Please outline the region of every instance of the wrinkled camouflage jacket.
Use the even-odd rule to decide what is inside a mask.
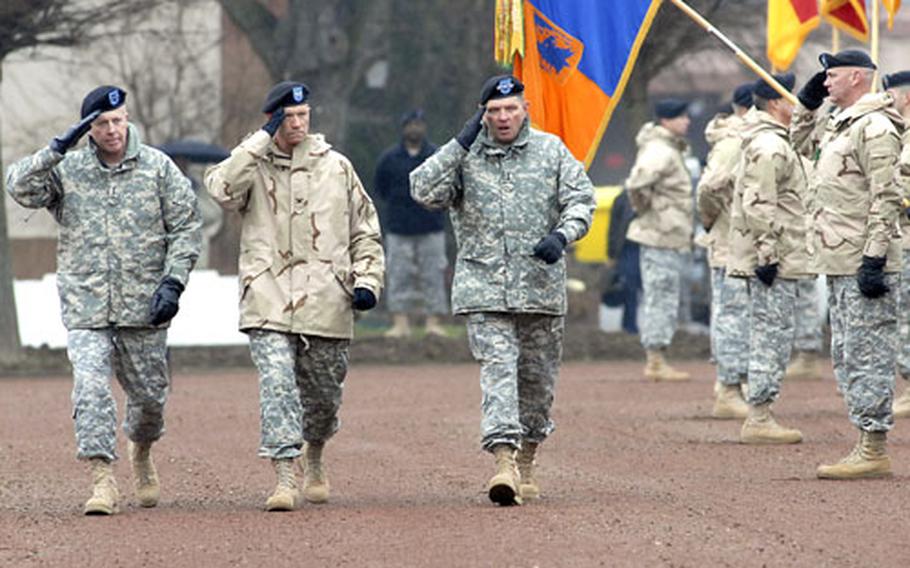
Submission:
[[[642,127],[636,138],[638,152],[635,163],[626,182],[632,205],[638,215],[630,225],[627,235],[628,239],[651,247],[690,250],[694,227],[691,176],[683,161],[687,147],[686,142],[662,126],[649,122]]]
[[[809,172],[809,197],[807,202],[810,218],[809,239],[810,271],[817,274],[846,275],[856,274],[863,256],[887,257],[886,272],[900,271],[901,241],[898,219],[901,208],[902,191],[896,178],[904,122],[894,108],[892,97],[886,93],[873,93],[865,95],[850,107],[828,117],[824,125],[824,132],[816,145],[813,134],[816,130],[816,115],[801,105],[797,105],[790,131],[792,143],[814,162],[813,172]]]
[[[124,161],[112,168],[105,167],[97,155],[93,142],[62,155],[47,147],[12,165],[7,180],[8,191],[17,202],[28,208],[47,208],[58,222],[57,281],[64,325],[68,329],[112,327],[149,327],[150,298],[161,281],[169,275],[185,285],[199,253],[201,244],[201,224],[196,205],[196,198],[189,181],[165,154],[141,143],[137,130],[130,124]]]
[[[736,168],[739,160],[741,144],[740,131],[744,123],[743,118],[733,114],[719,114],[708,123],[705,130],[705,137],[711,148],[707,158],[707,163],[697,186],[697,208],[701,221],[708,233],[698,242],[709,249],[709,265],[713,268],[722,268],[726,266],[728,251],[730,205],[732,200]]]
[[[807,221],[804,202],[807,183],[801,160],[790,144],[787,128],[766,112],[755,109],[748,114],[742,132],[742,150],[737,169],[730,224],[730,249],[726,273],[733,276],[752,277],[756,266],[778,263],[778,278],[793,279],[806,276],[808,259],[806,239]]]
[[[552,231],[558,231],[571,243],[585,235],[590,226],[594,206],[593,187],[582,166],[556,136],[530,128],[526,122],[517,139],[505,147],[490,139],[485,127],[467,152],[453,139],[411,173],[411,194],[416,201],[431,209],[449,209],[458,247],[452,294],[453,311],[457,314],[476,312],[518,312],[562,315],[566,312],[565,258],[550,266],[532,255],[535,245]]]
[[[379,298],[384,275],[384,261],[377,213],[350,162],[330,146],[321,135],[311,134],[295,147],[291,157],[281,151],[267,133],[261,130],[250,136],[233,150],[230,157],[207,170],[204,183],[212,197],[227,209],[238,210],[243,218],[239,260],[240,296],[240,330],[266,329],[280,332],[349,339],[353,334],[352,296],[355,287],[367,288]]]
[[[902,248],[906,250],[910,249],[910,212],[910,174],[910,128],[906,128],[902,138],[902,149],[898,166],[898,179],[901,185],[903,198],[903,207],[900,224],[902,233]]]

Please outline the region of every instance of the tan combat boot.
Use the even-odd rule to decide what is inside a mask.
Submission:
[[[910,417],[910,385],[903,392],[901,396],[893,400],[893,418],[905,418]]]
[[[440,323],[438,316],[429,316],[426,318],[425,329],[425,333],[428,335],[434,335],[442,337],[446,337],[447,333]]]
[[[821,367],[816,352],[798,351],[786,370],[785,379],[792,380],[821,380]]]
[[[113,473],[113,468],[111,463],[101,458],[91,458],[90,463],[92,468],[93,486],[93,496],[84,504],[84,515],[110,515],[119,512],[119,493]]]
[[[659,382],[664,381],[682,381],[689,380],[690,377],[688,373],[676,370],[667,363],[662,352],[658,350],[646,350],[646,356],[647,360],[644,372],[644,376],[649,379]]]
[[[748,415],[741,428],[740,442],[744,444],[794,444],[802,441],[802,435],[799,430],[786,428],[779,425],[771,414],[770,403],[754,406],[750,405]]]
[[[330,488],[322,461],[322,453],[324,448],[324,444],[306,443],[304,451],[304,455],[300,457],[299,465],[303,471],[304,479],[303,495],[308,502],[318,504],[327,502],[329,497]]]
[[[891,465],[891,460],[886,451],[886,432],[861,432],[859,441],[849,455],[832,465],[820,465],[817,469],[817,477],[823,479],[852,479],[882,477],[888,477],[892,476]]]
[[[293,470],[293,459],[273,459],[272,461],[277,477],[277,485],[272,495],[267,499],[265,507],[266,511],[293,511],[297,506],[297,502],[299,498],[299,493],[296,476]]]
[[[499,444],[493,447],[497,470],[496,474],[491,478],[488,484],[488,494],[491,501],[503,506],[519,505],[523,502],[519,492],[520,478],[516,462],[516,450],[506,444]]]
[[[155,465],[150,453],[151,443],[135,443],[129,440],[128,447],[128,452],[133,472],[137,498],[141,507],[155,507],[158,503],[160,496],[160,485]]]
[[[408,337],[411,333],[410,323],[407,314],[393,314],[393,326],[385,332],[384,337],[393,338],[401,338]]]
[[[739,385],[725,385],[721,384],[720,388],[716,393],[714,404],[712,411],[712,417],[719,419],[738,419],[747,418],[749,407],[743,398],[741,390]]]
[[[519,493],[522,500],[531,500],[539,498],[540,492],[539,485],[534,475],[535,465],[535,458],[538,446],[538,443],[526,441],[522,441],[521,447],[516,456],[516,461],[520,479]]]

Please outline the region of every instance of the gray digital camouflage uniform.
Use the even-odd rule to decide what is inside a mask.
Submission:
[[[822,349],[822,329],[821,318],[818,307],[818,293],[816,285],[817,277],[806,277],[797,280],[795,312],[795,321],[796,325],[794,347],[796,351],[820,353]]]
[[[79,458],[115,459],[116,411],[109,381],[113,371],[128,396],[124,430],[134,442],[156,441],[163,431],[162,413],[170,380],[165,359],[167,324],[152,329],[149,319],[151,297],[162,280],[168,276],[186,284],[201,247],[201,224],[190,182],[166,155],[141,143],[137,130],[130,124],[125,157],[119,165],[108,169],[97,156],[93,142],[62,155],[47,147],[11,166],[6,186],[14,199],[27,208],[47,208],[58,222],[57,281],[64,324],[69,331],[68,354],[74,369],[73,405]]]
[[[558,231],[571,243],[584,236],[590,225],[594,206],[593,187],[582,166],[557,137],[530,128],[526,120],[517,138],[507,147],[496,143],[484,128],[467,152],[453,139],[411,173],[411,191],[414,199],[428,208],[449,209],[458,247],[452,296],[453,312],[469,315],[468,332],[473,355],[480,364],[483,393],[482,448],[489,450],[498,443],[519,447],[522,439],[540,443],[553,429],[550,412],[562,349],[563,316],[566,310],[565,259],[549,265],[532,255],[534,246],[553,230]]]
[[[433,232],[417,235],[385,234],[387,264],[387,305],[390,312],[395,313],[439,315],[449,312],[445,283],[445,271],[447,264],[444,232]]]
[[[712,319],[712,325],[716,326],[716,335],[715,353],[718,380],[723,384],[733,386],[747,381],[750,343],[749,283],[747,279],[726,276],[724,269],[716,268],[711,270],[713,276],[712,285],[719,296],[717,300],[718,312]]]
[[[898,371],[903,380],[910,380],[910,214],[906,211],[910,210],[910,128],[906,128],[902,137],[902,148],[898,168],[900,182],[903,193],[903,210],[900,216],[900,223],[902,235],[902,252],[903,258],[899,305],[900,315],[899,320],[900,346],[898,356]]]
[[[846,401],[851,422],[865,432],[888,431],[893,423],[892,402],[897,349],[897,300],[901,254],[901,241],[898,223],[902,194],[896,175],[904,123],[893,106],[893,98],[888,93],[869,93],[846,109],[827,118],[819,141],[816,114],[799,104],[795,110],[790,132],[793,143],[804,155],[815,159],[815,168],[809,177],[810,249],[810,271],[827,275],[832,337],[832,359],[839,388]],[[886,281],[891,289],[882,297],[871,299],[860,294],[856,277],[863,255],[887,258]]]

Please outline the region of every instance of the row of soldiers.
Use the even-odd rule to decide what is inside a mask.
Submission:
[[[820,350],[820,338],[811,314],[817,275],[825,275],[832,337],[831,350],[837,385],[860,436],[854,449],[838,463],[818,466],[817,477],[843,479],[891,475],[891,463],[885,445],[894,416],[910,416],[910,388],[893,401],[895,373],[910,380],[910,273],[901,279],[902,241],[905,271],[910,269],[910,237],[905,196],[910,190],[910,145],[904,120],[910,119],[910,71],[884,76],[882,93],[875,90],[877,66],[863,50],[847,50],[818,57],[822,68],[798,91],[796,106],[764,80],[736,89],[730,113],[721,113],[708,125],[706,136],[713,147],[698,187],[697,210],[707,233],[701,243],[708,246],[712,275],[712,345],[718,373],[713,416],[744,419],[739,438],[745,444],[789,444],[802,442],[801,431],[779,425],[771,412],[795,344],[801,352]],[[640,152],[626,185],[637,217],[628,230],[628,238],[640,243],[645,312],[641,338],[647,354],[646,377],[660,381],[686,380],[688,375],[671,367],[663,357],[675,331],[680,277],[693,230],[690,179],[683,161],[688,120],[685,101],[666,100],[656,105],[657,122],[646,125],[639,134]],[[788,92],[795,86],[793,73],[773,77]]]

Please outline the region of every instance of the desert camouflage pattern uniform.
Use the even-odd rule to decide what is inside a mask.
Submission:
[[[801,160],[790,144],[787,128],[765,111],[753,109],[747,115],[742,133],[743,141],[731,214],[730,251],[727,268],[730,277],[749,279],[750,309],[750,341],[748,375],[749,404],[755,406],[774,402],[779,395],[780,387],[795,339],[795,310],[797,279],[806,276],[807,265],[805,196],[807,183]],[[764,285],[755,275],[755,267],[778,263],[778,274],[771,286]]]
[[[411,173],[411,193],[416,202],[434,209],[448,209],[458,245],[452,296],[453,313],[468,315],[468,334],[473,356],[481,365],[481,383],[483,394],[482,447],[488,451],[500,443],[519,448],[522,439],[541,443],[554,429],[550,413],[561,358],[566,296],[566,266],[564,257],[550,266],[532,255],[534,246],[551,231],[559,231],[570,244],[585,235],[590,226],[594,207],[593,187],[582,166],[557,137],[531,128],[526,121],[514,142],[502,146],[492,139],[485,126],[468,151],[452,140]]]
[[[692,186],[689,172],[685,165],[684,156],[688,149],[685,141],[662,126],[649,122],[641,128],[636,138],[638,154],[626,184],[632,206],[637,216],[628,227],[627,238],[642,245],[640,256],[643,291],[643,321],[640,326],[642,346],[647,350],[663,349],[669,346],[678,323],[681,288],[687,255],[691,248],[694,223],[692,208]]]
[[[166,354],[166,324],[153,328],[150,323],[151,296],[166,276],[186,284],[201,247],[201,224],[190,182],[164,153],[141,143],[136,127],[129,125],[124,160],[113,168],[102,164],[93,142],[62,155],[47,147],[11,166],[7,181],[8,191],[17,202],[28,208],[47,208],[58,223],[57,279],[63,322],[68,331],[68,356],[73,366],[74,382],[72,397],[78,458],[116,459],[116,408],[110,385],[112,372],[128,396],[124,431],[135,442],[155,442],[164,432],[163,413],[169,382]]]
[[[812,144],[817,119],[814,113],[799,105],[794,112],[791,134],[794,145],[808,156],[815,158],[815,168],[810,176],[809,209],[811,222],[810,239],[810,271],[827,275],[830,317],[832,328],[832,357],[839,390],[845,397],[851,422],[859,429],[869,432],[889,430],[894,422],[891,410],[897,352],[897,301],[901,256],[901,238],[898,220],[901,209],[902,191],[896,176],[904,124],[893,106],[893,98],[888,93],[871,93],[865,95],[850,107],[828,118],[819,145]],[[870,299],[860,294],[856,277],[863,256],[887,257],[886,280],[891,289],[884,297]]]
[[[241,250],[239,260],[240,294],[240,329],[250,335],[251,355],[259,373],[261,442],[259,456],[274,459],[299,457],[302,441],[323,443],[337,431],[343,381],[347,368],[349,342],[353,334],[352,292],[356,286],[369,289],[379,298],[383,280],[384,260],[376,211],[349,161],[331,148],[319,134],[310,134],[288,154],[282,152],[264,130],[251,135],[233,150],[230,157],[206,171],[205,184],[211,196],[225,208],[238,211],[242,219]]]
[[[705,132],[706,139],[712,147],[707,159],[707,164],[696,189],[698,214],[706,231],[695,243],[708,248],[708,261],[712,274],[711,282],[712,290],[710,332],[712,359],[716,363],[718,381],[726,385],[737,385],[745,380],[748,363],[749,334],[748,291],[741,281],[731,280],[732,287],[729,291],[724,288],[728,250],[730,208],[737,166],[741,152],[741,139],[739,133],[744,123],[742,118],[734,114],[719,114],[708,123]]]

